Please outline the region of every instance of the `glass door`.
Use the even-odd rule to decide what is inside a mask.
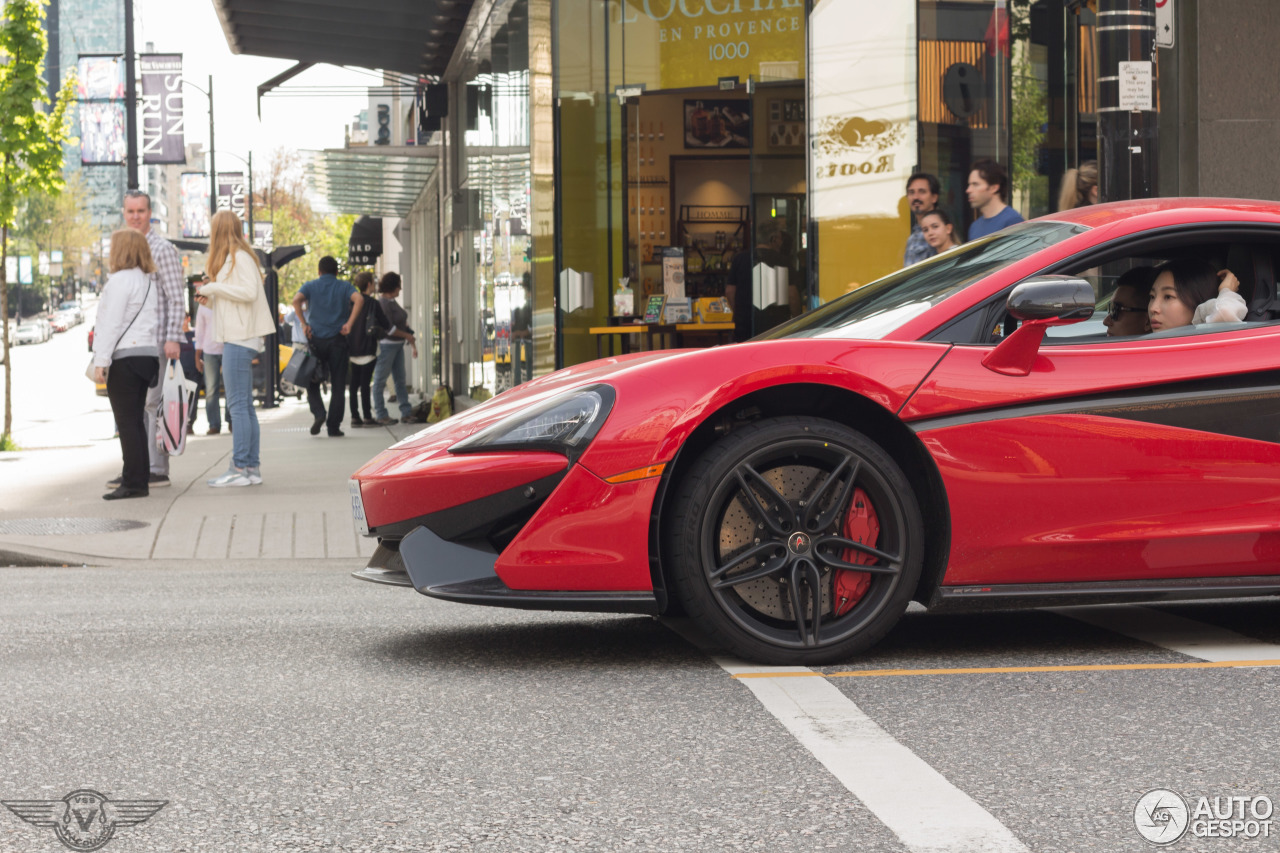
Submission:
[[[753,332],[757,335],[813,307],[815,301],[810,293],[809,272],[806,154],[808,135],[804,79],[755,82],[751,100],[753,129],[750,162],[751,193],[750,232],[754,313]]]

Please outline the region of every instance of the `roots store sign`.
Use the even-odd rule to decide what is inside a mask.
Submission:
[[[713,85],[720,77],[795,79],[803,77],[805,49],[805,13],[803,0],[626,0],[614,10],[614,20],[630,25],[649,23],[654,27],[660,78],[651,84],[663,89]]]

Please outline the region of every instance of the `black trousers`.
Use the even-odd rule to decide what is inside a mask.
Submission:
[[[327,367],[331,391],[326,423],[328,432],[332,434],[340,431],[345,411],[345,400],[348,369],[348,349],[346,339],[341,334],[326,338],[313,337],[308,341],[309,352]],[[308,386],[307,392],[310,410],[316,419],[326,418],[326,410],[321,392],[319,379],[324,377],[319,377]]]
[[[353,418],[359,417],[362,409],[364,420],[372,420],[371,407],[371,382],[377,361],[373,361],[365,365],[350,363],[350,374],[349,378],[351,414]],[[362,406],[357,405],[362,402]]]
[[[147,491],[150,471],[150,454],[144,415],[145,402],[148,391],[159,379],[159,362],[155,356],[136,356],[115,360],[109,369],[107,385],[108,397],[118,430],[123,460],[122,487]]]

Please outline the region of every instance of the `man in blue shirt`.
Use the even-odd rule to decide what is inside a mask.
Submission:
[[[346,338],[361,309],[363,297],[349,282],[337,278],[338,264],[334,257],[326,256],[320,259],[318,266],[319,278],[306,282],[299,290],[292,302],[296,315],[304,317],[302,327],[310,353],[328,367],[331,395],[327,415],[328,435],[332,437],[344,436],[340,428],[343,419],[348,365],[348,351]],[[309,406],[315,419],[309,432],[316,436],[326,421],[326,409],[320,390],[320,378],[318,374],[307,388]]]
[[[1009,181],[1007,170],[994,160],[982,159],[973,164],[967,184],[967,195],[969,203],[978,216],[968,229],[969,240],[975,240],[1025,220],[1019,213],[1007,205]]]
[[[915,172],[908,178],[906,193],[913,216],[912,228],[907,241],[904,253],[904,266],[908,266],[934,256],[936,252],[925,240],[920,224],[920,219],[935,209],[940,195],[940,183],[937,177],[929,173]]]

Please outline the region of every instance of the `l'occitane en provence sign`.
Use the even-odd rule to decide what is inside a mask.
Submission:
[[[652,87],[666,89],[715,85],[719,77],[782,79],[803,77],[805,52],[805,16],[803,0],[626,0],[618,11],[627,28],[628,80],[637,80],[633,60],[645,61],[631,51],[648,52],[649,43],[656,43],[660,80],[649,82]]]

